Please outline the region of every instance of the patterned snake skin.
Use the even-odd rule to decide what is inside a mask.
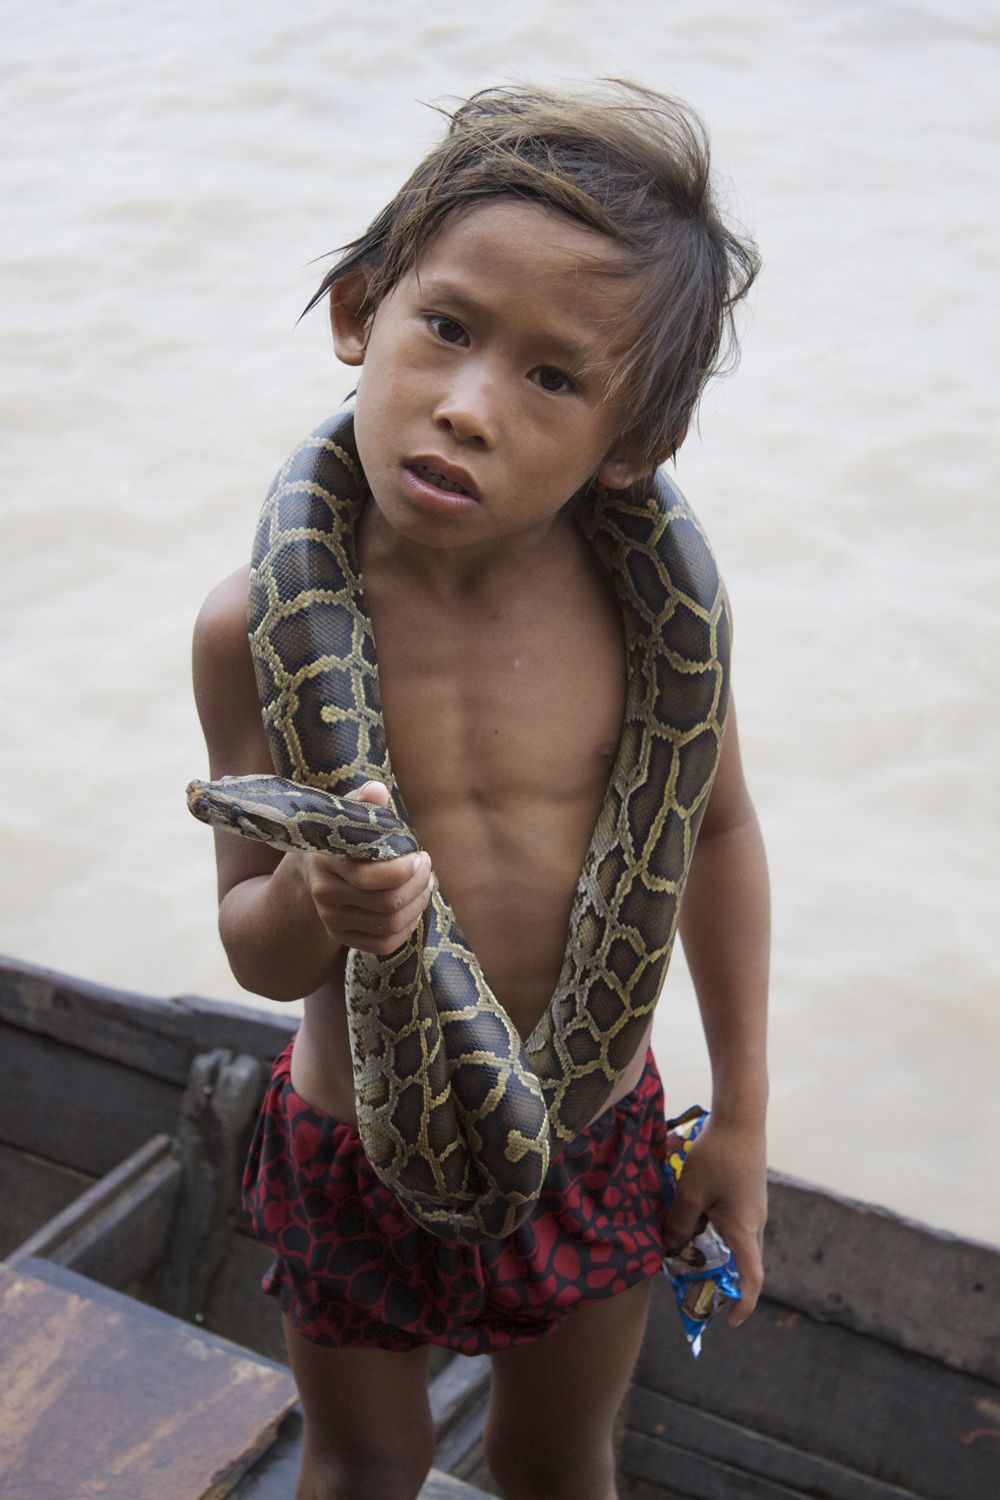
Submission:
[[[525,1041],[496,1001],[440,890],[413,937],[388,958],[349,952],[347,989],[359,1132],[371,1164],[417,1222],[446,1240],[471,1243],[506,1237],[530,1211],[546,1174],[551,1143],[571,1140],[605,1105],[642,1039],[662,985],[697,830],[717,768],[728,697],[729,624],[723,587],[701,530],[678,490],[660,473],[640,503],[614,492],[586,491],[574,501],[574,517],[615,582],[624,612],[629,692],[618,755],[577,888],[559,982],[545,1013]],[[385,858],[417,848],[390,766],[381,714],[377,662],[355,549],[356,522],[367,493],[353,438],[350,404],[295,448],[268,493],[257,527],[249,598],[250,639],[267,735],[279,778],[229,778],[188,788],[196,816],[282,848],[334,848],[361,858]],[[338,800],[368,779],[382,780],[390,791],[390,809]]]

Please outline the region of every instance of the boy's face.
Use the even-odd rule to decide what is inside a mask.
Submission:
[[[438,548],[472,546],[543,531],[575,491],[596,475],[611,487],[622,487],[639,475],[613,453],[621,424],[619,405],[605,396],[634,293],[632,278],[608,274],[621,254],[609,239],[550,209],[511,199],[498,198],[449,221],[365,325],[350,310],[358,289],[341,283],[333,288],[331,311],[337,354],[349,364],[363,364],[356,405],[355,431],[361,460],[380,515],[403,537]]]

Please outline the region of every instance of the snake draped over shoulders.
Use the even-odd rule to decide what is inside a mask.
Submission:
[[[529,1214],[542,1188],[550,1156],[600,1113],[635,1054],[656,1003],[667,966],[698,828],[716,773],[728,703],[730,627],[725,592],[705,536],[677,487],[660,470],[639,493],[587,488],[571,501],[574,518],[611,577],[623,610],[627,654],[627,702],[618,752],[575,894],[562,969],[548,1008],[525,1040],[495,998],[441,891],[436,890],[415,934],[387,958],[350,950],[346,984],[359,1133],[371,1165],[417,1223],[447,1240],[474,1243],[505,1237]],[[377,660],[357,556],[357,522],[369,493],[355,444],[350,402],[294,449],[268,491],[256,531],[248,605],[250,641],[265,727],[277,775],[192,783],[188,800],[197,817],[281,848],[330,848],[362,858],[386,858],[418,848],[391,768],[382,719]],[[390,793],[389,808],[341,800],[369,779],[383,781]]]

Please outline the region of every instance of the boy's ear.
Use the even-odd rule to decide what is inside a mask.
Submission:
[[[363,364],[370,325],[370,316],[361,314],[367,288],[367,279],[360,269],[335,281],[329,291],[330,320],[335,352],[341,362],[355,367]]]
[[[612,490],[625,490],[638,481],[648,471],[645,465],[641,465],[626,457],[611,457],[605,461],[599,469],[596,478],[606,488]]]
[[[654,463],[649,466],[627,456],[612,454],[599,469],[597,478],[608,489],[624,490],[636,483],[669,459],[674,457],[687,435],[688,428],[686,424],[675,443],[668,449],[657,455]]]

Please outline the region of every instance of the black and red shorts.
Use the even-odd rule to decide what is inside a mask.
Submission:
[[[370,1167],[356,1130],[314,1109],[291,1087],[291,1043],[277,1060],[255,1132],[244,1176],[244,1201],[258,1235],[278,1257],[264,1278],[264,1291],[276,1297],[298,1333],[315,1342],[336,1347],[363,1346],[405,1351],[430,1342],[470,1355],[537,1341],[583,1303],[607,1297],[659,1272],[664,1252],[661,1225],[666,1212],[661,1183],[666,1147],[662,1086],[651,1051],[638,1085],[552,1160],[540,1198],[530,1216],[508,1239],[477,1245],[449,1244],[417,1226]]]

